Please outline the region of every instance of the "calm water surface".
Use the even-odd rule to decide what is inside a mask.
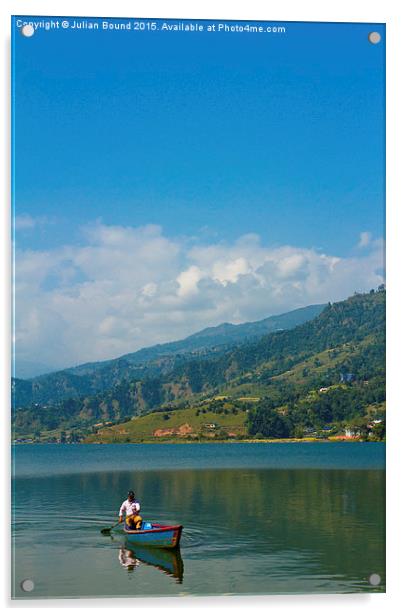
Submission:
[[[14,512],[13,521],[14,560],[13,595],[19,598],[99,596],[134,596],[196,594],[235,594],[385,592],[385,449],[383,444],[348,443],[232,444],[142,445],[22,445],[14,448],[13,479]],[[184,524],[180,551],[172,553],[160,550],[129,549],[121,532],[108,537],[100,534],[100,529],[115,522],[119,506],[129,488],[134,488],[142,505],[144,520]],[[30,594],[22,592],[20,581],[31,578],[36,586]],[[374,588],[367,580],[372,573],[380,574],[381,583]]]

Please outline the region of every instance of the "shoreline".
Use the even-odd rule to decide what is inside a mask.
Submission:
[[[150,445],[181,444],[185,445],[192,444],[200,445],[213,443],[218,444],[285,444],[310,443],[385,443],[386,439],[376,441],[372,440],[366,440],[355,438],[332,438],[326,439],[304,438],[297,439],[244,439],[238,440],[234,439],[224,440],[216,440],[212,439],[196,440],[173,439],[165,440],[148,440],[125,442],[118,441],[118,442],[93,441],[89,442],[67,443],[37,442],[12,443],[12,446],[29,445]]]

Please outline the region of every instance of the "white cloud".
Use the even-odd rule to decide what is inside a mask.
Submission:
[[[35,221],[31,216],[27,215],[23,215],[19,216],[16,216],[14,220],[14,228],[17,230],[21,230],[30,229],[34,228],[35,224]]]
[[[177,281],[179,285],[178,296],[183,297],[197,293],[199,292],[198,283],[202,278],[203,276],[202,270],[196,266],[191,266],[186,270],[181,272],[177,277]]]
[[[372,234],[369,232],[365,231],[360,233],[360,237],[358,245],[359,248],[365,248],[369,246],[371,242],[372,238]]]
[[[71,245],[48,251],[16,251],[16,352],[19,359],[39,361],[58,367],[113,357],[150,345],[180,338],[205,327],[226,321],[237,322],[259,319],[309,304],[340,300],[357,291],[363,291],[382,283],[383,253],[382,241],[363,236],[366,250],[360,257],[346,258],[325,254],[316,250],[291,246],[263,246],[257,234],[248,234],[231,243],[217,242],[200,245],[187,238],[179,240],[166,237],[159,226],[131,227],[108,226],[97,223],[83,229],[83,245]]]
[[[213,266],[212,271],[213,279],[222,283],[225,287],[230,282],[234,283],[238,281],[239,277],[253,271],[246,258],[242,257],[239,257],[225,262],[221,260],[216,262]]]
[[[14,220],[14,227],[16,231],[24,231],[34,229],[35,227],[42,226],[49,223],[48,219],[45,217],[37,217],[35,218],[27,214],[23,214],[15,217]]]
[[[142,290],[142,295],[143,295],[150,298],[154,296],[157,292],[157,285],[152,282],[145,284]]]

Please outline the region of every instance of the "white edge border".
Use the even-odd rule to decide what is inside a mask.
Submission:
[[[1,303],[0,337],[2,352],[0,358],[2,412],[5,416],[2,430],[3,492],[2,522],[3,544],[9,548],[3,551],[2,597],[4,607],[15,610],[53,608],[84,610],[127,608],[155,611],[174,612],[191,609],[193,613],[202,613],[207,609],[214,613],[227,608],[239,614],[249,607],[256,613],[262,613],[268,609],[289,613],[296,611],[300,616],[318,614],[325,608],[327,616],[345,610],[378,616],[379,609],[386,612],[394,609],[401,596],[402,562],[402,534],[399,529],[402,518],[399,443],[402,433],[401,387],[400,382],[401,316],[398,299],[402,297],[402,277],[400,273],[402,215],[401,200],[401,121],[397,111],[402,109],[401,85],[402,67],[402,3],[395,3],[390,0],[358,2],[343,0],[331,4],[316,0],[287,0],[266,2],[250,0],[237,7],[223,0],[205,0],[191,3],[183,0],[159,1],[121,1],[59,0],[56,4],[50,0],[5,0],[0,7],[3,59],[3,94],[1,98],[3,146],[1,151],[4,159],[1,169],[3,192],[3,206],[1,210],[1,247],[0,256]],[[69,600],[20,602],[9,600],[10,586],[9,514],[10,504],[9,416],[10,290],[9,278],[10,258],[10,102],[9,62],[10,58],[10,18],[11,14],[32,15],[146,17],[226,19],[248,19],[278,21],[322,21],[387,23],[387,222],[387,394],[388,398],[387,441],[387,594],[369,595],[321,595],[249,597],[194,597],[151,599],[122,599]]]

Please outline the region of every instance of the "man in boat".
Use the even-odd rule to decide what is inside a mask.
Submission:
[[[139,514],[140,508],[140,504],[135,498],[135,494],[133,491],[129,491],[127,500],[123,502],[120,508],[119,515],[119,522],[121,523],[123,519],[124,512],[126,516],[125,521],[127,527],[132,530],[138,530],[141,528],[142,518]]]

